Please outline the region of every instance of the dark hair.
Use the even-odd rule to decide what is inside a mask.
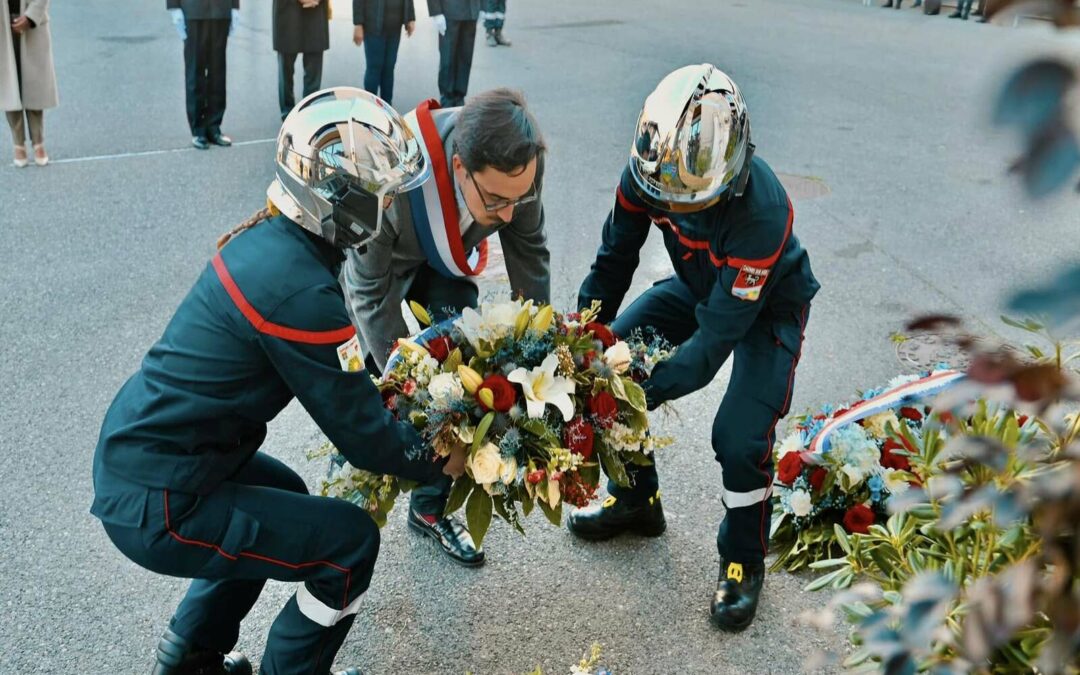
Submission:
[[[462,108],[456,121],[454,149],[469,172],[478,172],[490,167],[506,174],[522,168],[545,151],[546,147],[535,119],[528,110],[522,93],[508,88],[496,88],[471,97]]]

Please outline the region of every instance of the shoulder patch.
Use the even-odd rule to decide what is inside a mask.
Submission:
[[[364,364],[362,352],[358,336],[354,334],[349,340],[337,346],[336,350],[342,370],[346,372],[358,372],[364,369]]]
[[[756,267],[749,265],[742,265],[732,286],[731,294],[740,299],[748,301],[757,301],[760,297],[761,292],[765,285],[770,269],[765,267]]]

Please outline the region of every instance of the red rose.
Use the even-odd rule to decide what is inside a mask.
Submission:
[[[546,473],[544,469],[540,469],[530,472],[526,476],[526,480],[531,484],[536,485],[543,481],[545,477]]]
[[[907,419],[918,422],[923,419],[923,414],[913,407],[902,407],[900,410],[900,416]]]
[[[848,532],[852,533],[867,534],[870,526],[874,523],[875,517],[874,512],[868,507],[862,504],[858,504],[848,509],[843,518],[843,523]]]
[[[1027,422],[1029,418],[1027,415],[1023,415],[1019,416],[1017,421],[1019,426],[1024,426]]]
[[[614,422],[618,412],[618,408],[616,400],[608,391],[602,391],[589,399],[587,406],[590,414],[594,416],[599,424],[604,428],[610,428]]]
[[[480,389],[488,389],[492,392],[493,398],[493,409],[499,412],[507,412],[514,404],[516,400],[516,391],[512,383],[504,376],[500,374],[492,374],[485,378],[481,384]],[[480,407],[486,411],[488,410],[487,406],[481,400],[479,403]]]
[[[799,452],[789,452],[780,460],[777,469],[778,478],[784,485],[791,485],[796,478],[797,480],[803,469],[804,465]]]
[[[951,425],[955,423],[956,419],[954,415],[950,412],[947,411],[940,414],[940,418],[942,423]]]
[[[813,490],[816,491],[820,491],[829,472],[823,467],[816,467],[811,473],[809,477],[809,481]]]
[[[613,346],[616,342],[616,337],[607,326],[597,322],[592,322],[585,324],[584,329],[585,333],[591,331],[595,339],[599,340],[605,349]]]
[[[894,454],[892,450],[903,450],[905,446],[890,438],[885,441],[882,450],[880,463],[883,467],[906,471],[910,471],[911,467],[907,456]]]
[[[581,455],[584,459],[588,460],[593,455],[594,431],[591,425],[586,422],[583,418],[579,417],[571,421],[564,429],[564,440],[567,447],[575,454]]]
[[[412,397],[416,392],[417,388],[417,384],[414,380],[410,379],[405,381],[402,385],[402,393],[408,397]]]
[[[431,356],[440,363],[443,363],[455,347],[455,346],[448,336],[441,336],[427,342],[426,347]]]
[[[591,350],[586,352],[582,358],[582,369],[585,370],[589,369],[594,360],[598,357],[598,352]]]

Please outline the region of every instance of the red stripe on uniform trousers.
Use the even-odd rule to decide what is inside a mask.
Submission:
[[[616,193],[618,204],[625,210],[632,213],[644,213],[647,209],[644,207],[633,204],[625,197],[621,190],[621,186],[617,186]]]
[[[728,265],[737,269],[747,266],[751,267],[768,269],[774,265],[781,255],[792,232],[793,216],[793,207],[789,198],[788,200],[788,215],[785,228],[785,232],[781,243],[777,250],[769,257],[760,259],[746,259],[730,257],[727,260]]]
[[[801,356],[802,343],[806,326],[808,305],[803,307],[800,318],[800,347],[793,360],[788,379],[787,392],[781,409],[786,408],[790,403],[793,390],[793,383],[796,369]],[[770,457],[772,452],[772,448],[775,438],[774,434],[776,425],[781,417],[778,411],[766,435],[766,450],[758,464],[758,470],[766,479],[766,487],[772,486],[772,478],[763,466]],[[764,501],[762,502],[759,535],[763,553],[768,553],[767,543]]]
[[[671,231],[675,234],[680,244],[689,249],[697,251],[707,251],[712,264],[717,267],[723,267],[727,259],[717,257],[711,249],[708,241],[703,241],[691,239],[685,236],[678,227],[667,216],[654,221],[654,222],[668,226]]]
[[[339,344],[352,338],[356,333],[354,326],[350,325],[339,329],[327,331],[308,331],[288,327],[267,321],[248,301],[231,276],[219,252],[212,260],[212,264],[223,286],[238,309],[257,331],[275,337],[295,342],[310,344]]]
[[[348,603],[348,594],[351,576],[351,572],[348,568],[326,561],[314,561],[299,563],[291,563],[245,551],[239,551],[236,556],[228,553],[215,544],[183,537],[171,528],[168,497],[168,490],[163,490],[165,522],[166,530],[173,539],[182,544],[208,548],[230,561],[235,561],[240,557],[258,560],[295,570],[316,566],[325,566],[345,574],[345,592],[342,607],[346,607]]]

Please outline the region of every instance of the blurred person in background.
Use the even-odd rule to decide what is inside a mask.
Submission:
[[[353,0],[353,43],[364,48],[366,65],[364,80],[364,89],[377,95],[388,103],[392,103],[394,83],[394,74],[402,30],[411,38],[415,28],[415,11],[413,0]]]
[[[1,0],[0,13],[10,30],[0,30],[0,104],[3,108],[12,132],[14,149],[14,166],[21,168],[27,166],[29,159],[25,144],[27,129],[34,148],[34,162],[39,166],[45,166],[49,159],[44,146],[43,110],[59,105],[48,22],[48,0]]]

